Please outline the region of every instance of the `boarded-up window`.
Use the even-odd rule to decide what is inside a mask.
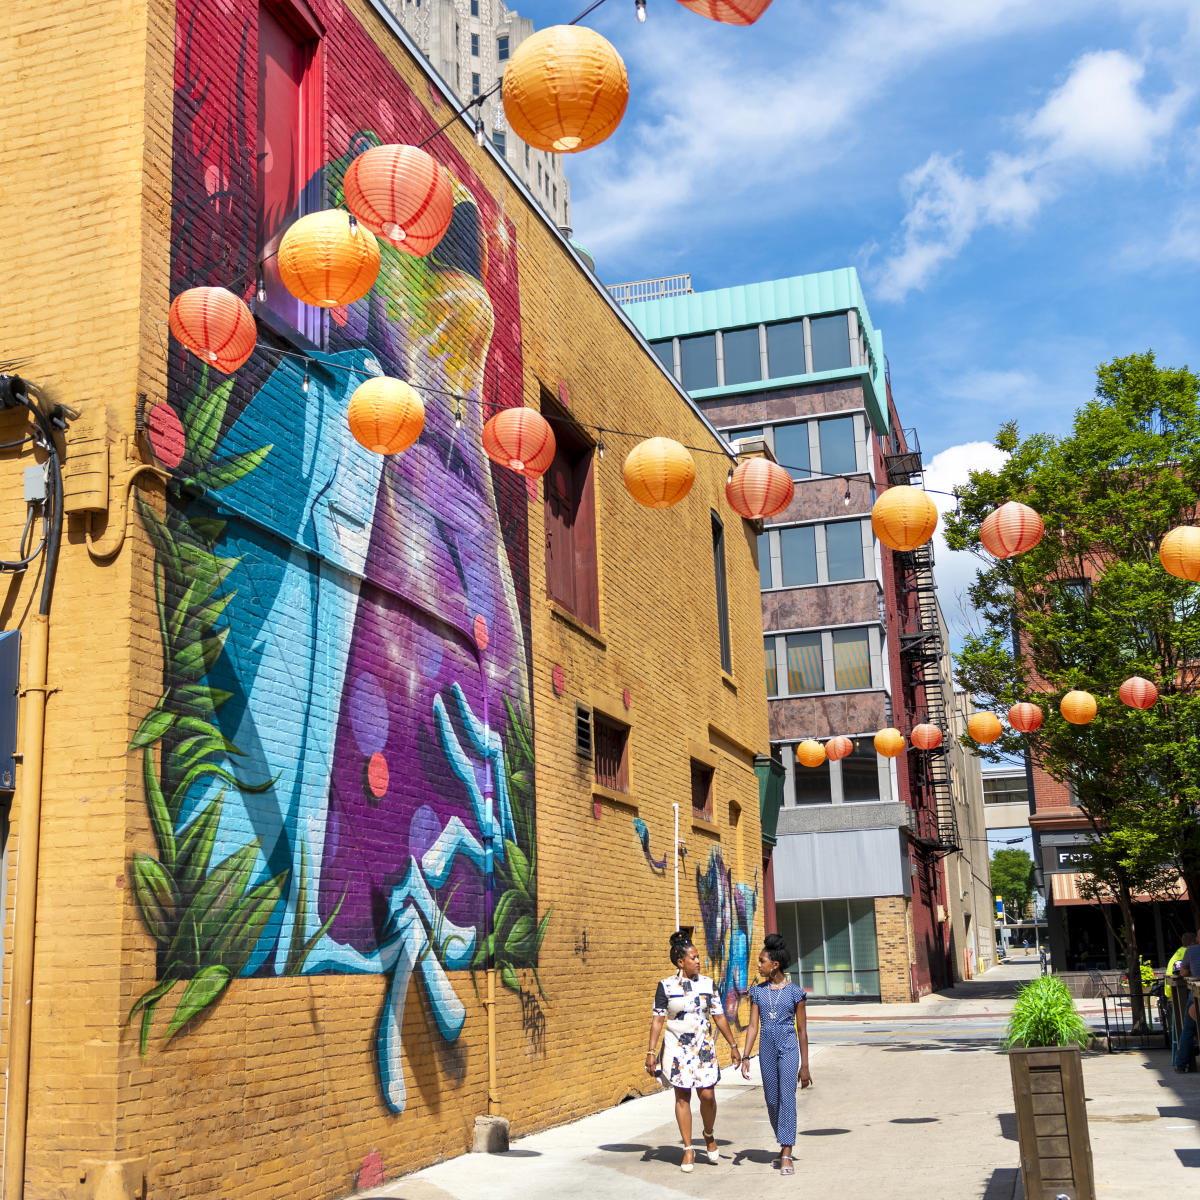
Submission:
[[[604,787],[621,792],[629,792],[628,743],[629,727],[604,716],[598,712],[593,712],[593,732],[595,775],[596,783]]]
[[[713,767],[693,759],[691,763],[691,777],[692,811],[693,818],[711,822],[713,818]]]
[[[595,502],[592,446],[575,431],[567,420],[554,421],[556,455],[544,479],[547,595],[591,628],[599,628],[596,550]],[[543,411],[551,420],[556,415],[543,396]]]

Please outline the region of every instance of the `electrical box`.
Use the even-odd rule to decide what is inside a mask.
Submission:
[[[91,406],[71,426],[68,436],[63,474],[64,508],[68,514],[107,511],[109,502],[109,452],[110,436],[107,405]]]
[[[17,749],[19,670],[21,638],[19,629],[0,633],[0,798],[15,790],[16,782],[15,770]]]

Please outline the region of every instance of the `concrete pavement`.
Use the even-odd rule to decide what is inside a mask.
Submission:
[[[908,1006],[814,1005],[810,1015],[814,1088],[801,1094],[796,1177],[782,1179],[769,1165],[775,1151],[759,1087],[727,1072],[718,1092],[717,1134],[724,1156],[717,1167],[700,1160],[690,1176],[679,1171],[681,1153],[669,1091],[635,1100],[585,1119],[516,1141],[505,1156],[463,1155],[364,1194],[401,1200],[547,1200],[575,1193],[597,1200],[670,1200],[682,1196],[743,1200],[748,1191],[765,1187],[856,1200],[1020,1200],[1014,1108],[1007,1059],[996,1049],[996,1030],[1010,1004],[1012,968],[999,967],[971,986]],[[1163,1050],[1085,1055],[1084,1068],[1098,1195],[1103,1200],[1148,1200],[1197,1186],[1200,1166],[1200,1076],[1175,1076]]]

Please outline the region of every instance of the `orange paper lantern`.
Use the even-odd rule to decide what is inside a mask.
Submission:
[[[679,442],[663,437],[655,437],[639,443],[626,457],[623,468],[624,482],[631,495],[642,505],[652,508],[663,508],[671,506],[684,498],[692,487],[696,472],[695,465],[689,452]]]
[[[418,257],[428,254],[440,241],[448,229],[453,215],[453,194],[449,176],[432,156],[420,148],[409,145],[383,145],[370,148],[351,162],[344,176],[345,204],[365,227],[399,249]]]
[[[754,457],[743,462],[734,469],[732,479],[728,481],[725,488],[727,500],[736,513],[747,519],[759,519],[773,516],[787,508],[794,496],[794,482],[784,468],[764,457]]]
[[[1159,554],[1161,564],[1171,575],[1190,581],[1200,581],[1200,528],[1193,526],[1181,526],[1168,531],[1161,540]]]
[[[937,726],[926,722],[915,726],[912,730],[910,736],[911,743],[917,748],[923,750],[933,750],[941,746],[943,739],[942,730]]]
[[[905,750],[905,739],[898,729],[889,727],[877,732],[874,737],[874,745],[877,752],[884,757],[889,758],[896,757]]]
[[[380,251],[374,235],[356,222],[344,211],[332,209],[303,216],[290,226],[281,240],[277,256],[277,265],[282,282],[291,294],[304,303],[320,307],[331,308],[350,304],[365,296],[375,281],[380,267]]]
[[[359,443],[372,452],[386,455],[401,452],[413,444],[423,429],[425,414],[423,402],[414,390],[405,382],[389,377],[376,377],[362,383],[351,396],[348,412],[348,422],[352,434]]]
[[[519,44],[503,74],[502,97],[505,114],[516,135],[534,148],[555,153],[573,153],[592,148],[612,134],[622,119],[628,99],[629,85],[625,65],[614,47],[597,32],[582,26],[557,25],[535,32]]]
[[[556,442],[550,425],[541,414],[527,407],[513,407],[499,412],[487,421],[482,432],[483,449],[493,461],[534,479],[539,477],[550,467],[556,452]]]
[[[797,745],[795,753],[797,761],[807,768],[816,768],[825,762],[827,755],[826,750],[817,740],[807,739]]]
[[[1009,558],[1026,552],[1039,544],[1044,532],[1044,524],[1040,515],[1031,507],[1022,503],[1009,501],[988,515],[982,523],[980,530],[981,541],[990,554],[998,558]]]
[[[929,541],[937,525],[938,514],[934,501],[921,489],[906,485],[890,487],[876,500],[871,513],[872,526],[879,541],[895,551],[911,551]]]
[[[253,353],[256,343],[256,326],[250,310],[240,298],[226,288],[201,286],[188,289],[175,297],[169,308],[169,328],[176,339],[200,359],[227,374],[237,370]]]
[[[827,741],[824,748],[826,756],[830,761],[837,761],[846,757],[853,752],[854,744],[850,738],[843,736],[835,736]]]
[[[1010,708],[1007,715],[1010,726],[1018,732],[1027,733],[1033,732],[1040,728],[1044,719],[1042,711],[1037,705],[1027,702],[1019,702]]]
[[[1096,715],[1098,707],[1095,697],[1086,691],[1078,690],[1071,690],[1065,694],[1060,704],[1060,711],[1063,717],[1070,723],[1077,725],[1089,724]]]
[[[1152,682],[1140,676],[1133,676],[1123,682],[1120,686],[1118,694],[1122,703],[1134,709],[1147,710],[1155,704],[1158,698],[1158,690]]]
[[[992,712],[983,711],[972,714],[968,720],[968,735],[979,744],[989,744],[994,742],[1002,735],[1002,725],[998,717]]]
[[[772,0],[678,0],[684,7],[700,15],[722,23],[747,26],[755,22],[769,6]]]

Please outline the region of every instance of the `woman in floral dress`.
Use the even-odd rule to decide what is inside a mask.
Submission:
[[[794,1175],[793,1153],[797,1123],[796,1084],[806,1089],[813,1085],[807,1062],[809,1055],[804,990],[785,975],[791,956],[781,935],[767,935],[757,968],[766,981],[750,988],[751,1012],[741,1069],[743,1076],[749,1078],[749,1057],[761,1029],[760,1071],[764,1094],[773,1131],[781,1147],[779,1158],[774,1161],[782,1175]]]
[[[678,972],[658,983],[653,1009],[645,1070],[675,1087],[675,1115],[684,1147],[681,1170],[693,1171],[691,1091],[695,1087],[699,1097],[707,1159],[715,1166],[721,1158],[714,1132],[716,1105],[714,1086],[721,1076],[711,1025],[715,1024],[731,1047],[734,1066],[742,1059],[712,979],[700,974],[700,958],[687,933],[678,930],[670,938],[670,957]],[[660,1067],[656,1049],[665,1025]]]

